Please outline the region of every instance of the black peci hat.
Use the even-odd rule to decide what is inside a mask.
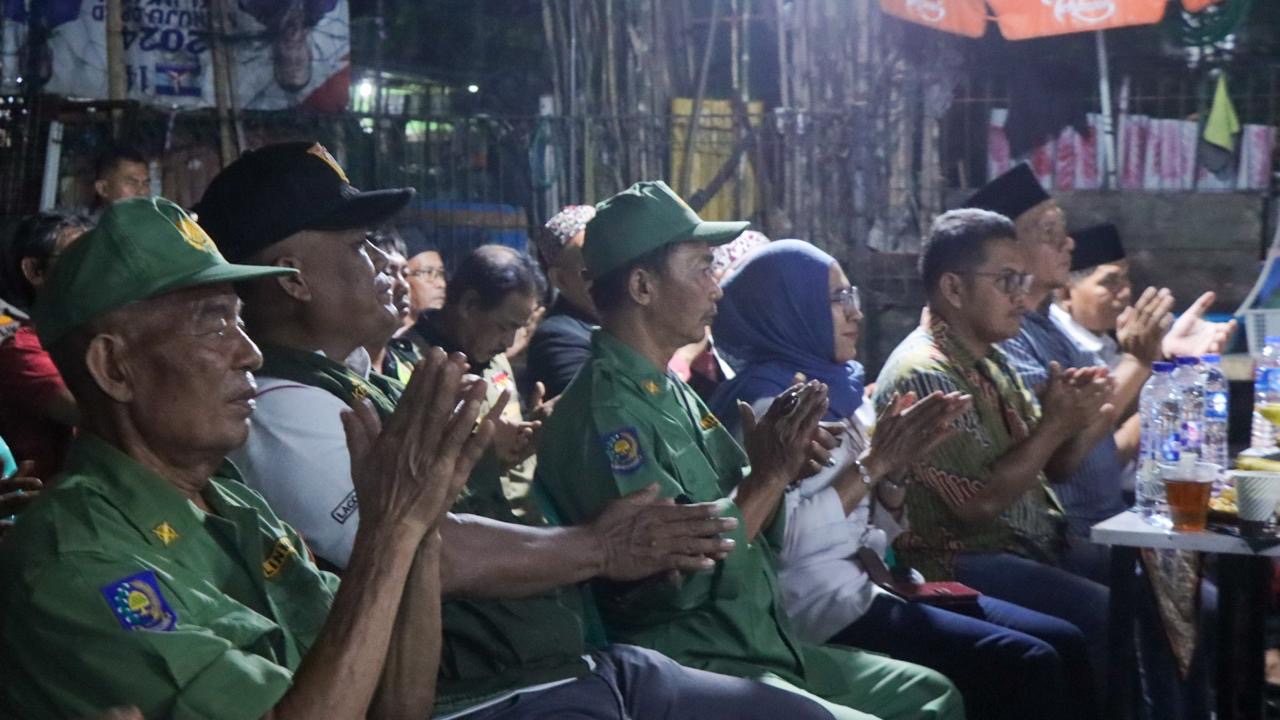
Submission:
[[[962,208],[976,208],[997,212],[1013,220],[1028,210],[1052,197],[1045,191],[1027,163],[1020,163],[989,182],[966,200]]]
[[[1071,259],[1071,271],[1085,270],[1102,264],[1113,263],[1126,258],[1126,254],[1117,227],[1113,224],[1108,223],[1093,226],[1069,233],[1075,244]]]

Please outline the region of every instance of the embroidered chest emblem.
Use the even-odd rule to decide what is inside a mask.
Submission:
[[[152,532],[166,547],[181,537],[168,522],[163,522],[152,529]]]
[[[633,426],[616,430],[606,434],[602,438],[606,454],[613,472],[621,474],[629,474],[640,468],[644,463],[645,459],[638,441],[638,434]]]
[[[644,382],[643,387],[645,391],[652,395],[658,395],[661,391],[660,387],[654,380],[648,380]]]
[[[121,626],[127,630],[172,631],[176,625],[177,616],[165,599],[153,571],[147,570],[104,586],[100,590]]]
[[[708,413],[702,417],[699,424],[703,431],[710,430],[720,424],[718,419],[713,413]]]
[[[353,383],[352,390],[352,394],[355,400],[359,401],[368,398],[370,394],[368,387],[362,382],[357,381]]]

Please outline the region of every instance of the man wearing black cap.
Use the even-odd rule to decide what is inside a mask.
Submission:
[[[462,497],[439,527],[442,646],[435,706],[438,717],[516,718],[525,716],[724,718],[825,717],[818,705],[764,685],[686,668],[657,653],[633,646],[589,644],[579,583],[601,574],[628,582],[671,570],[702,567],[727,549],[718,535],[735,526],[711,504],[673,506],[654,503],[656,492],[641,492],[611,505],[589,526],[566,529],[519,523],[494,473],[471,473]],[[371,256],[365,233],[405,204],[411,190],[363,193],[350,186],[340,167],[317,145],[290,142],[248,153],[216,177],[198,207],[225,253],[252,263],[298,269],[283,283],[273,279],[241,285],[247,328],[263,350],[255,419],[246,450],[233,455],[248,483],[279,504],[279,513],[307,537],[319,558],[347,573],[355,538],[377,516],[360,516],[341,414],[353,404],[390,418],[400,401],[401,386],[388,378],[354,371],[342,360],[373,337],[388,337],[398,322],[377,254]],[[420,693],[430,692],[433,685],[408,662],[398,666],[397,679],[421,681]],[[269,206],[259,198],[275,195]],[[435,347],[427,355],[444,357]]]

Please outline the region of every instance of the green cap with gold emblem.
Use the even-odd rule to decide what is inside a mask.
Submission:
[[[749,226],[748,222],[711,222],[702,220],[692,208],[662,181],[643,181],[599,203],[595,217],[587,223],[583,248],[584,263],[591,277],[598,278],[658,248],[675,243],[697,241],[718,245],[731,241]]]
[[[31,313],[41,343],[48,347],[76,327],[126,305],[172,291],[202,285],[232,282],[297,272],[289,268],[232,265],[224,259],[203,229],[179,206],[164,198],[134,198],[113,203],[103,214],[95,228],[75,241],[59,258]]]

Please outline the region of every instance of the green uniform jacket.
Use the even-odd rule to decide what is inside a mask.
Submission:
[[[148,718],[260,718],[290,687],[293,672],[320,632],[338,586],[338,578],[315,568],[299,536],[275,516],[262,498],[242,484],[229,464],[213,477],[203,495],[217,516],[204,513],[172,485],[92,434],[82,436],[73,443],[62,478],[22,515],[0,550],[0,614],[6,651],[0,656],[0,712],[22,717],[78,717],[118,705],[137,705]]]
[[[725,498],[742,478],[747,455],[689,387],[603,330],[593,335],[591,360],[563,395],[545,429],[539,453],[538,490],[552,517],[569,525],[592,520],[608,501],[658,482],[662,496],[681,502],[721,501],[729,514],[742,519],[739,509]],[[736,549],[712,571],[684,576],[679,589],[660,578],[631,584],[596,581],[593,589],[610,641],[630,643],[658,650],[688,666],[751,678],[771,673],[824,697],[845,699],[849,691],[841,669],[847,651],[801,643],[791,631],[782,608],[768,537],[782,532],[780,512],[769,531],[748,544],[741,525],[729,535],[737,541]]]

